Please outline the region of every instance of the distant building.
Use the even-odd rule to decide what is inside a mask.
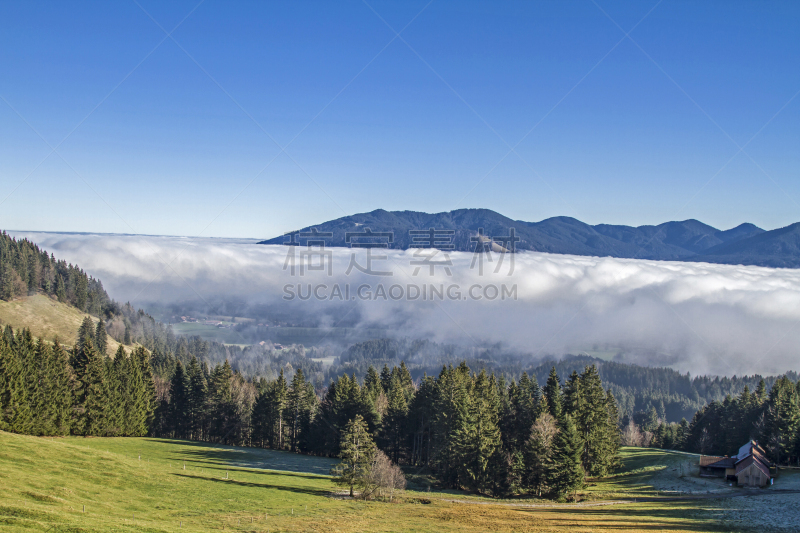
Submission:
[[[706,477],[720,477],[730,481],[735,481],[739,486],[760,487],[768,485],[771,479],[770,464],[766,458],[764,450],[760,447],[756,441],[751,441],[740,447],[737,454],[733,456],[709,456],[701,455],[699,463],[700,475]]]

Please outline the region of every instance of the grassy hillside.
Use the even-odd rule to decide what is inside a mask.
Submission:
[[[337,490],[328,477],[317,474],[330,468],[331,461],[279,452],[156,439],[68,438],[54,439],[23,436],[0,432],[0,530],[14,532],[45,531],[137,531],[164,532],[220,530],[270,532],[274,531],[377,532],[402,531],[434,532],[523,531],[535,532],[556,531],[715,531],[719,530],[707,509],[715,504],[709,501],[629,503],[614,505],[555,505],[550,502],[516,501],[512,504],[451,493],[407,492],[398,503],[356,502],[331,496]],[[625,453],[636,470],[662,462],[659,454],[638,458],[636,449]],[[637,476],[635,483],[620,482],[628,495],[652,493],[652,488],[634,485],[647,480]]]
[[[10,301],[0,300],[0,326],[11,325],[15,330],[24,327],[28,327],[34,336],[48,340],[54,340],[57,336],[62,344],[70,346],[77,341],[77,332],[86,314],[71,306],[39,294]],[[110,356],[114,354],[120,344],[108,336],[108,351]],[[90,317],[96,325],[98,318]]]

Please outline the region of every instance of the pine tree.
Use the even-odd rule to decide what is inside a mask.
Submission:
[[[192,356],[189,365],[187,374],[189,382],[188,397],[188,430],[190,439],[199,440],[202,438],[202,431],[204,424],[206,406],[207,384],[202,368],[195,356]]]
[[[102,318],[100,318],[97,324],[94,337],[95,341],[95,345],[98,352],[99,353],[104,356],[107,355],[107,351],[108,345],[107,335],[104,322]]]
[[[800,429],[800,404],[798,398],[797,390],[792,382],[785,376],[781,376],[775,383],[770,391],[767,403],[767,428],[768,432],[766,441],[771,450],[774,461],[781,464],[789,462],[796,453],[797,440]]]
[[[406,431],[405,424],[408,413],[408,406],[404,392],[404,388],[399,375],[392,379],[387,395],[388,399],[388,407],[386,415],[382,421],[382,434],[386,449],[393,462],[398,463],[400,458],[400,453]]]
[[[56,277],[56,288],[55,293],[59,302],[65,303],[67,299],[66,290],[63,278],[59,273]]]
[[[4,331],[3,339],[0,343],[0,406],[2,410],[0,424],[4,430],[22,433],[27,433],[31,428],[33,420],[33,415],[30,408],[29,395],[27,384],[27,371],[24,358],[20,354],[18,338],[20,334],[15,335],[11,327],[7,326]]]
[[[381,392],[383,392],[383,388],[381,384],[381,380],[380,376],[374,366],[370,365],[367,371],[364,381],[364,387],[368,389],[372,397],[373,401],[378,397]]]
[[[340,443],[340,453],[341,463],[330,472],[334,477],[333,481],[337,484],[349,487],[350,497],[354,497],[354,488],[368,471],[373,458],[377,450],[370,434],[367,424],[359,414],[354,419],[348,422],[343,431]]]
[[[115,378],[117,390],[116,393],[118,405],[117,409],[120,417],[118,424],[118,434],[122,436],[132,436],[130,419],[133,417],[133,394],[132,389],[133,371],[130,358],[124,348],[120,345],[114,355],[113,362],[113,371]]]
[[[122,398],[120,378],[117,374],[113,359],[103,355],[98,349],[97,354],[105,368],[104,374],[105,378],[104,386],[105,390],[104,421],[103,436],[118,436],[122,434],[124,430],[124,406],[122,403]]]
[[[79,426],[82,430],[82,435],[102,436],[106,435],[107,425],[106,411],[108,392],[107,371],[105,361],[94,348],[91,338],[86,338],[83,345],[83,352],[87,362],[85,372],[83,376],[83,388],[84,392],[83,403],[83,410]]]
[[[147,434],[154,415],[156,403],[155,386],[149,361],[150,357],[144,347],[138,346],[131,355],[131,392],[132,400],[129,435],[134,436],[142,436]]]
[[[617,453],[619,437],[616,418],[617,414],[615,399],[605,393],[596,366],[587,366],[581,375],[570,379],[570,400],[573,405],[572,416],[583,444],[582,461],[583,468],[589,476],[597,477],[609,474],[617,464]]]
[[[73,402],[72,391],[73,376],[68,362],[69,356],[56,338],[51,351],[50,398],[51,419],[53,430],[53,435],[68,435],[71,429],[72,409]]]
[[[582,384],[580,377],[576,371],[573,371],[563,388],[562,399],[562,404],[563,412],[575,418],[584,410]]]
[[[501,439],[496,408],[496,390],[483,369],[475,379],[466,408],[466,416],[454,433],[455,444],[457,448],[460,484],[483,494],[493,482],[497,474],[492,467],[497,465],[496,456],[500,451]]]
[[[559,425],[559,430],[553,441],[553,450],[549,472],[549,485],[556,496],[562,497],[575,494],[584,484],[584,472],[581,462],[583,444],[573,421],[569,415],[565,415]]]
[[[411,400],[415,392],[415,388],[414,383],[409,370],[404,361],[401,361],[400,367],[398,369],[400,383],[407,403]]]
[[[177,360],[170,384],[170,396],[168,420],[169,427],[176,438],[185,438],[188,432],[188,428],[190,420],[189,405],[189,383],[181,361]]]
[[[300,438],[303,427],[308,425],[311,414],[312,405],[310,405],[309,390],[309,386],[301,369],[298,369],[293,377],[292,382],[287,395],[287,401],[286,410],[289,416],[290,432],[290,449],[296,453]]]
[[[457,444],[467,434],[469,421],[468,410],[470,373],[467,364],[463,363],[456,368],[451,366],[443,367],[435,383],[435,393],[433,413],[431,443],[429,454],[431,464],[436,470],[439,478],[450,488],[459,488],[461,479],[460,475],[464,469],[462,447]]]
[[[554,366],[552,367],[545,386],[543,392],[547,402],[548,410],[553,417],[557,420],[561,420],[563,413],[562,396],[559,377]]]
[[[236,409],[234,403],[231,383],[233,378],[233,372],[227,360],[213,369],[209,383],[209,392],[210,416],[212,423],[210,430],[211,441],[227,443],[235,424],[234,415]]]
[[[526,442],[524,450],[525,464],[525,472],[523,480],[523,486],[533,491],[538,497],[547,489],[550,467],[552,461],[553,441],[558,431],[557,421],[545,408],[537,418],[531,428],[529,438]]]
[[[767,394],[765,380],[761,379],[758,385],[756,390],[755,395],[759,404],[763,404],[767,399]]]
[[[384,392],[388,391],[391,385],[391,371],[388,367],[385,363],[381,372],[380,377],[381,385]]]

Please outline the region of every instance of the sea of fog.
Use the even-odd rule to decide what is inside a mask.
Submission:
[[[527,252],[512,255],[455,253],[424,256],[431,251],[355,250],[256,245],[253,240],[27,232],[11,232],[16,237],[24,237],[100,279],[112,298],[146,308],[180,304],[182,309],[208,309],[228,305],[241,315],[265,309],[288,309],[322,325],[353,324],[382,327],[401,335],[458,343],[501,342],[524,357],[539,358],[600,348],[617,352],[622,360],[649,365],[670,366],[684,372],[717,374],[774,373],[800,368],[800,270],[574,256]]]

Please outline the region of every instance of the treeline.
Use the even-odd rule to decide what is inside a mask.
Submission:
[[[553,368],[543,389],[525,373],[518,381],[508,382],[484,371],[473,373],[466,364],[444,366],[437,377],[424,376],[417,386],[405,364],[378,372],[371,366],[363,382],[345,374],[332,381],[320,396],[300,369],[288,381],[282,372],[276,380],[247,380],[231,370],[227,362],[212,369],[193,358],[187,367],[177,361],[170,383],[168,396],[161,399],[153,432],[158,436],[204,440],[239,445],[250,445],[327,456],[340,456],[343,430],[354,420],[361,419],[378,446],[393,462],[422,468],[444,486],[494,495],[529,493],[563,496],[572,494],[583,485],[585,478],[607,475],[618,465],[618,413],[613,395],[606,392],[595,366],[573,373],[563,386]]]
[[[146,435],[152,422],[155,405],[155,389],[147,351],[140,346],[129,355],[121,345],[112,359],[104,354],[107,338],[102,320],[97,326],[87,316],[79,331],[79,340],[72,349],[66,349],[56,341],[52,344],[40,339],[35,342],[29,329],[14,330],[7,326],[0,338],[0,430],[36,435],[51,435],[139,436]]]
[[[543,383],[553,366],[560,375],[568,375],[589,365],[596,365],[605,386],[612,391],[617,401],[620,413],[631,418],[648,416],[651,410],[655,410],[658,419],[676,423],[683,418],[691,419],[695,412],[714,401],[723,401],[726,396],[740,394],[746,385],[753,391],[762,379],[769,389],[777,378],[757,375],[725,377],[711,376],[692,376],[667,368],[654,368],[603,360],[587,356],[569,356],[557,361],[544,361],[531,364],[525,354],[507,352],[499,345],[464,347],[440,344],[431,341],[402,339],[376,339],[353,345],[344,350],[328,372],[335,376],[344,372],[364,376],[369,366],[395,365],[404,360],[415,379],[426,373],[435,373],[441,365],[466,360],[469,365],[484,368],[509,380],[525,372]],[[798,375],[791,371],[788,378],[797,381]]]
[[[728,396],[722,402],[713,402],[696,413],[689,425],[685,446],[687,450],[710,455],[730,455],[750,439],[757,440],[771,460],[779,464],[800,464],[800,382],[794,383],[788,376],[780,376],[768,391],[763,381],[752,394],[748,387],[737,397]]]
[[[34,292],[40,291],[90,314],[100,316],[104,306],[109,302],[109,298],[100,281],[87,275],[78,267],[56,259],[27,239],[13,239],[4,230],[0,235],[0,299],[8,300]]]
[[[739,447],[751,440],[757,440],[767,453],[769,459],[778,464],[800,464],[800,382],[794,382],[787,374],[773,380],[772,386],[768,389],[765,380],[760,380],[753,393],[747,385],[738,396],[727,395],[723,401],[714,401],[700,409],[691,418],[691,423],[683,419],[678,423],[669,423],[658,417],[654,409],[630,418],[626,416],[622,420],[622,442],[627,445],[674,449],[709,455],[730,455],[735,453]]]

